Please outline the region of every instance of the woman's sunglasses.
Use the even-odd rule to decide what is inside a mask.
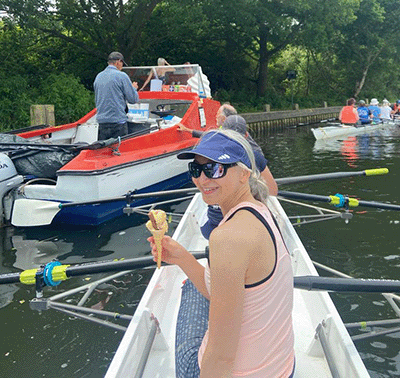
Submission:
[[[195,162],[190,162],[188,165],[190,175],[194,178],[199,178],[203,170],[206,177],[210,179],[216,179],[224,177],[226,174],[228,169],[236,165],[236,163],[228,164],[224,164],[215,162],[203,164],[199,164]]]

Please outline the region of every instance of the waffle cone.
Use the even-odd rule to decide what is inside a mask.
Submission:
[[[162,239],[163,237],[168,230],[168,224],[169,223],[165,222],[164,223],[160,229],[155,229],[153,226],[151,221],[149,220],[146,224],[146,226],[153,236],[157,251],[157,268],[161,268],[162,248],[162,243],[161,245]]]

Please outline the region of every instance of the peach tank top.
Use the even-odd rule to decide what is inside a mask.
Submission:
[[[257,206],[251,203],[243,202],[229,211],[219,225],[227,221],[238,210],[244,208],[251,208],[261,215],[270,228],[271,238],[275,238],[276,252],[276,266],[268,279],[255,286],[245,288],[244,306],[239,343],[233,370],[232,377],[262,378],[288,378],[292,372],[294,364],[294,338],[292,322],[293,296],[293,276],[290,256],[283,241],[282,237],[267,206],[263,205]],[[200,368],[203,355],[205,351],[208,339],[208,332],[207,330],[200,348],[198,358]],[[205,270],[205,280],[210,296],[210,269],[208,263]]]

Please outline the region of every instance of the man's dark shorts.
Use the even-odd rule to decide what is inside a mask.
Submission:
[[[105,140],[111,138],[116,138],[119,136],[123,136],[128,134],[128,127],[127,123],[120,124],[114,123],[100,123],[99,126],[98,136],[98,140]]]

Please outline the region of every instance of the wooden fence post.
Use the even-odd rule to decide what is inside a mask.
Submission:
[[[31,126],[38,125],[45,125],[54,126],[55,124],[54,105],[31,105],[30,110],[30,114]]]
[[[270,112],[270,104],[265,104],[264,107],[264,111],[266,112]]]

